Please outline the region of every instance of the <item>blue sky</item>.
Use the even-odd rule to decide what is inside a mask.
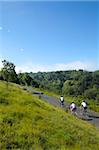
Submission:
[[[15,63],[17,71],[31,71],[35,72],[42,71],[48,71],[63,70],[76,69],[95,70],[99,69],[99,19],[98,21],[99,15],[98,9],[99,7],[99,2],[86,2],[82,1],[74,2],[66,2],[68,1],[60,2],[34,2],[32,1],[28,2],[22,1],[24,2],[20,2],[0,2],[0,56],[0,60],[5,59]]]

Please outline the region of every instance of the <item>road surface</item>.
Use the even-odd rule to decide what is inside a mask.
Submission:
[[[78,106],[77,108],[77,117],[86,121],[94,125],[99,128],[99,113],[93,112],[95,111],[89,110],[87,111],[87,115],[86,116],[82,115],[82,112],[80,108]],[[38,96],[38,97],[46,102],[50,103],[51,104],[56,107],[61,107],[60,102],[59,104],[59,99],[55,98],[56,97],[49,96],[45,94],[44,94],[41,92],[35,91],[29,88],[27,88],[27,91],[31,92],[33,95]],[[68,110],[69,106],[69,103],[65,101],[64,104],[65,105],[61,108],[64,109],[65,111]]]

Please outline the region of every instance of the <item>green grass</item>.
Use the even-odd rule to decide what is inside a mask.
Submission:
[[[84,101],[85,99],[85,98],[81,96],[75,97],[69,96],[65,96],[64,99],[68,102],[70,103],[74,101],[76,105],[80,106],[83,99]],[[88,104],[88,108],[94,111],[99,112],[99,102],[91,99],[92,100],[89,100],[87,99]],[[36,89],[38,88],[33,88],[34,90],[41,91],[50,96],[51,96],[55,97],[59,99],[61,95],[57,94],[56,94],[53,92],[48,91],[44,90]]]
[[[7,90],[7,87],[5,83],[5,82],[0,81],[0,150],[12,149],[17,150],[71,150],[98,150],[99,144],[99,129],[97,129],[93,126],[89,124],[84,121],[82,121],[67,113],[60,109],[54,107],[33,96],[15,85],[10,83]]]

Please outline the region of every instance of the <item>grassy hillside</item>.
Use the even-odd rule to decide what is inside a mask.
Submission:
[[[82,100],[83,100],[85,99],[81,96],[75,97],[77,96],[71,97],[73,96],[64,96],[64,99],[68,102],[70,103],[74,101],[76,105],[80,107],[81,105]],[[91,99],[89,100],[87,99],[88,108],[96,112],[99,112],[99,102],[98,101],[94,101]],[[47,90],[43,90],[38,88],[33,88],[33,90],[40,91],[41,91],[46,94],[50,96],[51,96],[55,97],[59,99],[60,98],[60,94],[57,94],[53,92]]]
[[[99,144],[99,129],[97,129],[89,124],[74,117],[60,109],[54,107],[48,104],[47,104],[41,100],[37,99],[37,97],[34,97],[30,94],[24,91],[13,84],[9,84],[8,89],[7,87],[5,83],[5,82],[0,81],[0,150],[11,149],[22,149],[26,150],[30,149],[35,150],[83,150],[94,150],[98,150]]]

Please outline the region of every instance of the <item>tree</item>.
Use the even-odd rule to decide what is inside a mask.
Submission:
[[[3,68],[1,69],[1,73],[4,80],[8,82],[6,83],[10,82],[13,82],[18,83],[18,80],[17,75],[15,69],[15,65],[12,63],[8,61],[4,60],[2,62],[3,64]]]
[[[95,100],[99,91],[96,90],[98,89],[93,88],[89,88],[91,89],[87,89],[84,93],[84,96],[89,99],[94,99]]]
[[[20,84],[28,86],[39,87],[39,84],[29,75],[27,74],[29,73],[20,73],[19,75],[18,73],[19,82]]]

